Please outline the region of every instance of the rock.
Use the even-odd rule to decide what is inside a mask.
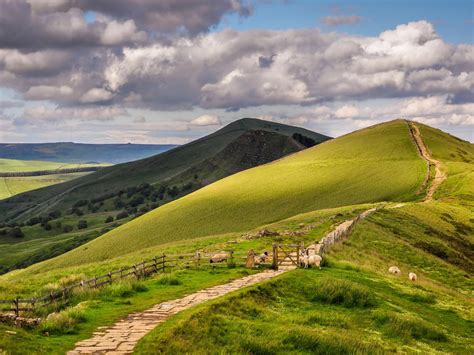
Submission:
[[[255,266],[255,253],[253,249],[250,249],[247,255],[246,262],[246,267],[249,268],[254,268]]]

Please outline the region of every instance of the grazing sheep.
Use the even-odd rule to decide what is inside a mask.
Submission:
[[[408,276],[409,278],[409,280],[414,281],[418,280],[417,279],[417,275],[415,273],[411,272],[410,272]]]
[[[300,256],[300,265],[304,267],[305,269],[308,268],[309,264],[309,256],[302,252]]]
[[[222,251],[212,256],[211,260],[210,258],[210,263],[217,263],[226,262],[229,257],[230,257],[229,253],[225,252],[226,251]]]
[[[258,256],[255,257],[255,263],[259,264],[262,263],[266,262],[269,257],[269,255],[268,251],[264,251],[263,253]]]
[[[401,274],[401,272],[399,268],[395,266],[392,266],[388,269],[389,273],[396,274]]]
[[[320,269],[321,269],[321,265],[322,257],[319,255],[313,254],[308,256],[308,264],[312,266],[314,265]]]

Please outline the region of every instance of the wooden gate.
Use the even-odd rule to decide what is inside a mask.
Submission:
[[[300,266],[300,254],[301,246],[297,244],[273,244],[273,268],[277,270],[281,269],[285,270],[286,269],[292,269],[296,268]]]

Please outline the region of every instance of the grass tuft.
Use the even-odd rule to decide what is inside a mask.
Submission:
[[[377,301],[374,295],[367,287],[359,285],[353,282],[344,280],[335,280],[327,279],[329,280],[324,280],[314,289],[315,293],[313,299],[314,301],[334,305],[339,305],[348,308],[368,308],[377,306]]]

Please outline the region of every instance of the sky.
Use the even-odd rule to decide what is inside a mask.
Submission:
[[[400,0],[394,1],[222,0],[0,0],[0,142],[48,142],[69,141],[89,143],[132,143],[183,144],[210,133],[239,118],[252,117],[304,127],[334,137],[381,122],[399,118],[414,120],[436,127],[469,141],[474,142],[474,29],[473,2],[457,0],[444,1]]]

